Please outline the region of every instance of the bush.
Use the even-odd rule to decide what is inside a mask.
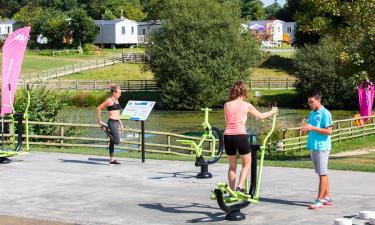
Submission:
[[[60,111],[64,106],[64,98],[53,92],[45,89],[31,89],[30,94],[30,99],[29,116],[29,120],[34,121],[53,122],[57,121],[57,117]],[[15,111],[22,113],[25,111],[27,103],[27,93],[26,89],[18,89],[16,96],[14,106]],[[30,125],[29,128],[31,134],[48,135],[53,134],[57,128],[53,126],[39,125]]]
[[[168,1],[168,5],[163,12],[163,18],[174,18],[164,20],[162,24],[162,31],[153,33],[150,43],[145,50],[150,55],[151,61],[147,68],[153,72],[161,90],[161,104],[163,108],[186,109],[198,109],[206,106],[210,107],[222,104],[227,98],[229,88],[236,79],[249,80],[248,68],[254,67],[260,56],[259,48],[250,34],[240,32],[240,26],[241,22],[239,6],[232,1],[200,0],[192,0],[190,1]]]
[[[102,103],[109,95],[109,93],[103,92],[67,92],[66,94],[67,98],[66,102],[69,106],[82,107],[95,107]]]
[[[83,50],[85,54],[92,54],[96,51],[98,50],[97,46],[93,44],[85,44]]]
[[[296,53],[295,60],[296,76],[298,80],[296,84],[296,89],[301,99],[306,102],[307,96],[315,90],[320,90],[323,96],[323,103],[326,107],[338,109],[345,108],[352,108],[357,106],[356,87],[356,82],[359,78],[350,73],[350,69],[348,72],[348,66],[340,59],[340,52],[342,52],[342,45],[331,38],[327,37],[322,39],[318,45],[308,45],[302,48]]]

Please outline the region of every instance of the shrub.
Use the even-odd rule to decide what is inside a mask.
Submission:
[[[44,89],[30,89],[30,99],[29,116],[29,120],[34,121],[53,122],[57,121],[57,117],[60,111],[64,106],[63,98],[54,92]],[[15,111],[23,113],[25,111],[27,103],[27,93],[26,89],[18,89],[16,96],[14,106]],[[42,135],[49,135],[54,133],[57,127],[42,125],[29,125],[30,133]]]
[[[298,80],[296,84],[296,88],[301,100],[305,101],[308,95],[315,90],[320,90],[323,96],[323,102],[325,106],[332,108],[351,108],[357,106],[356,91],[356,80],[359,78],[347,71],[348,66],[339,58],[342,47],[340,43],[335,41],[331,38],[327,37],[322,39],[318,45],[308,45],[302,48],[296,53],[295,60],[296,76]]]

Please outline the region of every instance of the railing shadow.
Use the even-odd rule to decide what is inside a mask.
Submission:
[[[196,176],[194,175],[189,175],[193,172],[188,171],[190,172],[158,172],[156,173],[168,175],[169,176],[160,176],[147,178],[150,179],[157,179],[174,178],[178,178],[187,179],[196,178]]]
[[[193,223],[212,222],[216,222],[224,220],[224,217],[225,213],[221,212],[221,210],[217,207],[211,207],[211,206],[199,203],[192,203],[188,205],[167,204],[157,203],[154,203],[150,204],[139,204],[139,206],[150,209],[157,210],[161,211],[161,212],[177,214],[196,214],[203,215],[203,217],[192,219],[185,221],[188,223]],[[208,209],[214,209],[218,211],[219,212],[214,213],[206,211]],[[193,208],[200,208],[198,209],[191,209]]]
[[[309,203],[310,205],[311,203],[312,202],[300,201],[285,200],[279,199],[265,198],[261,198],[260,201],[263,202],[273,203],[277,204],[290,205],[296,206],[307,207]]]

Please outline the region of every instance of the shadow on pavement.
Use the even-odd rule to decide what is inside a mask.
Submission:
[[[139,206],[150,209],[158,210],[162,212],[177,214],[200,214],[204,215],[204,217],[188,220],[185,222],[190,223],[214,222],[225,220],[224,219],[225,214],[217,207],[212,207],[208,205],[197,203],[193,203],[189,205],[164,204],[160,203],[154,203],[152,204],[139,204]],[[214,209],[218,211],[217,213],[208,212],[203,209]],[[200,210],[195,208],[199,208],[203,210]]]
[[[261,198],[260,201],[262,202],[266,202],[278,204],[289,205],[299,206],[306,207],[310,204],[311,204],[311,202],[301,201],[294,201],[278,199],[265,198]]]
[[[156,179],[173,178],[181,178],[185,179],[196,178],[196,176],[195,175],[191,175],[192,172],[188,171],[190,172],[158,172],[156,173],[163,174],[167,175],[169,176],[165,176],[151,177],[147,179]]]

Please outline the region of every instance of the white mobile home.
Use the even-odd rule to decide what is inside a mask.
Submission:
[[[152,32],[161,30],[161,21],[159,20],[155,20],[157,21],[143,22],[139,22],[138,25],[138,43],[140,44],[149,42],[148,41],[149,37]]]
[[[258,25],[262,27],[261,32],[262,33],[267,34],[268,38],[269,36],[270,41],[274,41],[278,42],[279,41],[283,41],[283,25],[286,23],[280,20],[256,20],[254,21],[249,21],[248,25],[250,29],[251,26]]]
[[[284,34],[288,34],[290,38],[290,40],[293,44],[294,40],[295,30],[296,23],[294,22],[285,22],[284,27],[284,31],[283,29]]]
[[[138,25],[136,21],[125,19],[117,19],[115,20],[96,20],[94,21],[99,31],[94,41],[94,44],[101,45],[101,44],[106,45],[110,45],[113,47],[117,45],[134,45],[138,44]]]
[[[8,20],[0,20],[0,36],[8,35],[9,34],[15,31],[20,28],[20,26],[15,20],[11,20],[7,19]]]

